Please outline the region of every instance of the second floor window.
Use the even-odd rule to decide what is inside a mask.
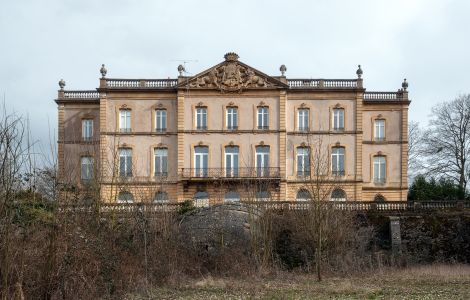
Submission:
[[[268,107],[258,107],[257,114],[257,128],[260,130],[265,130],[269,129],[269,111]]]
[[[374,159],[373,166],[374,182],[377,183],[385,183],[386,177],[386,160],[384,156],[375,156]]]
[[[122,177],[131,177],[132,175],[132,149],[126,148],[123,148],[119,149],[119,175]]]
[[[167,167],[168,161],[168,149],[164,148],[157,148],[155,149],[154,150],[154,169],[155,167],[154,175],[157,176],[167,176],[168,170],[168,165]]]
[[[165,110],[156,110],[155,117],[156,117],[155,128],[157,132],[165,132],[167,128],[167,111]]]
[[[207,130],[207,108],[205,107],[199,107],[197,108],[196,109],[196,128],[199,130]]]
[[[236,107],[228,107],[227,110],[226,123],[227,121],[227,129],[230,130],[237,130],[238,128],[238,122],[237,118],[238,110]]]
[[[345,174],[345,167],[344,163],[345,151],[343,147],[333,147],[332,150],[332,175],[335,176],[344,176]]]
[[[301,131],[308,131],[309,129],[309,109],[299,109],[298,112],[298,130]]]
[[[385,138],[385,120],[379,119],[378,119],[374,121],[374,139],[377,141],[383,141]]]
[[[120,132],[130,132],[131,130],[131,111],[129,110],[120,110],[120,123],[119,121],[120,128]]]
[[[84,141],[88,141],[92,139],[93,135],[93,120],[91,119],[85,119],[83,120],[82,121],[82,137]]]
[[[308,147],[298,147],[297,150],[297,176],[302,177],[311,175],[310,174],[310,152]]]
[[[204,146],[196,146],[194,150],[194,164],[195,176],[198,177],[207,177],[208,175],[208,147]]]
[[[89,180],[93,179],[93,166],[94,160],[93,162],[93,157],[89,156],[83,156],[85,157],[81,157],[81,179],[85,181],[89,181]]]
[[[238,175],[239,154],[239,147],[235,146],[229,146],[225,147],[225,166],[226,176],[229,177],[237,177]]]
[[[256,175],[260,177],[268,176],[269,174],[269,159],[270,150],[269,146],[257,146],[256,149],[256,170],[257,174]]]
[[[332,124],[333,130],[344,130],[344,109],[340,108],[335,108],[334,110],[333,108],[333,113]]]

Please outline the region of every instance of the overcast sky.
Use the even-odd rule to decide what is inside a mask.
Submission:
[[[48,120],[56,131],[57,125],[57,108],[53,100],[57,97],[58,82],[62,77],[67,83],[66,89],[95,89],[98,85],[100,64],[105,63],[108,69],[108,77],[133,78],[176,78],[179,60],[198,60],[187,64],[187,70],[194,74],[222,61],[225,52],[232,51],[239,53],[240,60],[268,74],[279,75],[279,65],[286,64],[289,78],[354,78],[358,63],[362,65],[364,72],[364,84],[368,91],[397,91],[404,77],[408,79],[411,100],[410,118],[425,125],[432,106],[438,102],[451,99],[460,93],[470,93],[470,0],[417,0],[321,1],[317,0],[247,1],[214,0],[210,1],[157,0],[139,1],[115,0],[111,1],[89,0],[0,0],[0,94],[5,97],[8,108],[30,117],[34,136],[47,143]]]

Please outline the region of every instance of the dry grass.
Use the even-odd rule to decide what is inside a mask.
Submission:
[[[369,274],[344,278],[328,277],[322,282],[317,282],[312,275],[289,273],[283,273],[260,278],[233,279],[227,278],[215,278],[209,277],[174,286],[168,286],[149,289],[132,295],[128,295],[127,299],[470,299],[470,265],[430,265],[400,269],[385,269]]]

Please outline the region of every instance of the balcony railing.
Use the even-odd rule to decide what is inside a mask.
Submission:
[[[403,100],[403,93],[401,92],[365,92],[364,95],[364,100],[377,101],[396,101]]]
[[[81,90],[83,91],[77,90],[79,91],[64,91],[64,98],[67,99],[97,99],[99,98],[99,94],[97,91],[89,90]]]
[[[241,168],[226,169],[224,168],[183,168],[181,173],[183,178],[208,179],[220,178],[224,179],[249,178],[280,178],[280,168],[276,167],[257,168],[255,167],[243,167]]]
[[[130,88],[134,89],[139,88],[162,88],[160,89],[169,88],[174,88],[177,84],[177,79],[106,79],[106,88]]]
[[[311,88],[324,88],[333,89],[342,88],[340,89],[349,88],[358,88],[357,79],[288,79],[287,81],[290,88],[294,89]]]

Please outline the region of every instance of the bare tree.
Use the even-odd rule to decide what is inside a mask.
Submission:
[[[424,155],[423,142],[424,137],[423,132],[419,125],[419,123],[414,121],[410,121],[408,127],[408,172],[409,182],[412,182],[412,179],[421,172],[422,172]]]
[[[425,131],[424,138],[424,152],[426,156],[426,167],[427,173],[433,176],[449,178],[457,183],[464,198],[469,176],[469,168],[468,155],[470,152],[470,94],[465,94],[460,96],[449,102],[444,102],[439,104],[432,108],[432,118],[429,124],[429,129]]]

